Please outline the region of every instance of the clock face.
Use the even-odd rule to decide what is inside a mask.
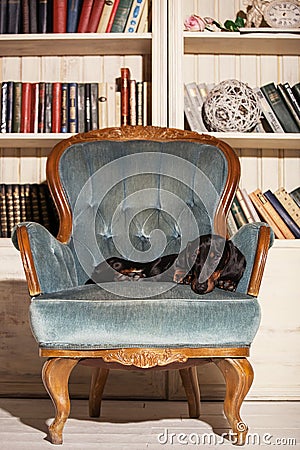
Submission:
[[[300,27],[300,5],[297,1],[289,0],[272,0],[266,7],[264,11],[264,18],[267,23],[270,27],[279,28],[296,28]]]

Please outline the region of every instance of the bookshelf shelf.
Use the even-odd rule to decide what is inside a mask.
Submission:
[[[298,55],[300,44],[300,34],[278,33],[271,34],[267,33],[248,34],[242,35],[238,32],[205,32],[184,32],[184,54],[226,54],[262,55]]]
[[[0,148],[4,147],[9,148],[48,148],[52,147],[62,140],[72,136],[72,133],[45,133],[41,134],[29,133],[13,133],[0,136]]]
[[[152,41],[152,33],[97,33],[65,33],[63,34],[28,34],[6,35],[0,35],[0,52],[1,56],[66,56],[105,55],[146,55],[151,53]]]

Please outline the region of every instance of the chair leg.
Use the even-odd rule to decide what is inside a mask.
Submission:
[[[221,371],[225,379],[226,385],[226,394],[224,402],[224,412],[231,427],[233,432],[233,443],[237,445],[244,445],[245,443],[248,427],[242,420],[240,416],[240,407],[251,386],[253,379],[253,370],[251,365],[246,358],[224,358],[220,359],[213,359],[213,361]]]
[[[79,361],[79,359],[63,358],[52,358],[45,362],[42,372],[42,377],[44,385],[52,401],[56,411],[55,417],[49,428],[50,439],[53,444],[62,444],[63,440],[62,437],[63,429],[70,412],[70,404],[68,384],[70,374]]]
[[[189,418],[198,418],[200,414],[200,392],[197,373],[197,367],[188,367],[190,368],[179,369],[179,371],[188,402],[189,414]]]
[[[94,368],[92,372],[91,384],[90,388],[89,401],[89,413],[90,417],[98,417],[100,416],[102,396],[107,379],[109,371],[109,369],[101,368]]]

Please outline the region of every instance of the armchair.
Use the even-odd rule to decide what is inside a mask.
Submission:
[[[125,127],[109,128],[76,135],[57,144],[49,155],[47,163],[47,180],[59,214],[60,226],[56,239],[41,225],[34,223],[20,223],[14,231],[13,242],[20,251],[31,297],[30,314],[31,327],[42,357],[48,358],[43,367],[42,379],[57,411],[49,430],[52,443],[61,445],[63,428],[70,411],[68,384],[70,373],[77,364],[91,365],[93,369],[90,391],[90,416],[99,416],[102,395],[109,370],[138,368],[142,370],[179,370],[187,397],[190,417],[198,417],[200,400],[196,367],[207,360],[213,361],[223,373],[226,384],[224,411],[238,444],[244,444],[248,428],[239,415],[240,407],[252,383],[253,371],[247,357],[260,321],[260,307],[257,299],[271,237],[271,230],[267,224],[257,223],[245,226],[231,239],[246,257],[247,266],[235,293],[216,289],[203,296],[195,294],[189,286],[166,282],[110,282],[85,285],[97,265],[107,257],[118,256],[132,260],[149,261],[161,255],[177,253],[200,234],[212,233],[226,237],[226,219],[240,176],[239,159],[229,145],[215,138],[188,131],[155,127]]]

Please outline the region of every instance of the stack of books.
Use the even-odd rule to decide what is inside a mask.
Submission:
[[[41,184],[0,184],[0,237],[6,238],[11,236],[12,228],[19,223],[27,221],[31,221],[39,223],[46,227],[56,237],[58,230],[58,215],[48,188],[47,184],[43,183]]]
[[[63,83],[59,82],[49,83],[44,82],[36,83],[26,83],[7,81],[2,82],[0,103],[1,107],[1,133],[72,133],[83,132],[110,126],[118,126],[122,124],[139,125],[148,125],[148,91],[150,86],[148,82],[138,81],[130,79],[130,70],[122,67],[121,72],[122,76],[113,83],[102,82],[98,83]]]
[[[141,33],[149,31],[150,26],[149,22],[150,16],[151,0],[52,0],[1,0],[0,5],[0,34],[12,34],[23,33],[27,34],[36,33],[107,33],[111,32],[116,33],[132,33],[137,32]]]
[[[289,193],[282,187],[273,192],[269,190],[263,193],[259,188],[248,194],[246,190],[238,188],[228,216],[227,227],[229,236],[234,235],[240,227],[246,224],[261,221],[267,222],[273,230],[276,238],[281,239],[300,239],[300,186]]]
[[[261,120],[252,131],[257,132],[284,133],[300,133],[300,82],[292,86],[287,82],[278,84],[277,87],[273,82],[254,89],[257,95],[261,112]],[[189,126],[193,131],[202,132],[208,131],[203,116],[203,105],[211,87],[203,83],[199,84],[193,82],[184,84],[184,110],[186,119]]]

